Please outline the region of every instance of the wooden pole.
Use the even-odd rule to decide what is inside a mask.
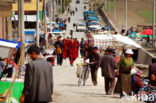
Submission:
[[[16,70],[15,75],[12,83],[9,90],[11,93],[11,90],[13,86],[18,75],[20,65],[22,61],[22,58],[24,54],[24,45],[21,46],[21,51],[22,51],[20,55],[19,61],[17,65],[17,72]]]
[[[45,44],[45,48],[48,49],[48,41],[47,28],[47,22],[46,17],[47,19],[46,12],[46,0],[44,0],[44,27],[45,39],[46,43]]]
[[[36,17],[36,21],[37,19],[36,24],[36,43],[38,47],[40,46],[39,43],[39,0],[37,0],[36,7],[37,7],[36,12],[37,12]]]

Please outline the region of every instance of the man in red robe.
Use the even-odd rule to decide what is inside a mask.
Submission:
[[[75,51],[76,59],[78,57],[79,47],[80,45],[78,40],[77,39],[76,37],[74,41],[75,45]]]
[[[67,38],[67,57],[69,57],[69,47],[68,47],[71,41],[71,40],[68,36]]]
[[[66,59],[67,57],[67,48],[68,50],[67,46],[68,42],[65,38],[63,41],[63,58]]]
[[[69,58],[71,66],[73,66],[73,64],[76,58],[75,49],[75,43],[73,38],[72,37],[71,41],[68,46],[69,50],[68,48],[69,52]]]

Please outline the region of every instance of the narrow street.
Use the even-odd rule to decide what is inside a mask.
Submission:
[[[78,86],[78,79],[76,76],[77,63],[81,62],[83,59],[79,57],[76,61],[75,60],[74,66],[71,67],[69,61],[69,59],[64,60],[62,66],[57,66],[57,64],[54,68],[54,73],[53,71],[54,77],[54,96],[53,94],[54,103],[105,103],[103,102],[110,103],[132,103],[132,101],[122,100],[119,96],[119,94],[111,95],[105,95],[104,84],[104,79],[101,75],[101,70],[99,67],[98,78],[98,86],[93,86],[90,76],[86,83],[86,86]],[[77,1],[73,0],[70,5],[71,9],[75,10],[75,7],[79,8],[77,13],[76,11],[74,16],[71,16],[71,22],[67,24],[67,36],[65,37],[70,37],[69,33],[72,28],[73,31],[73,23],[85,23],[83,19],[83,15],[84,7],[83,0],[80,1],[80,4],[76,4],[76,2]],[[79,41],[83,36],[85,39],[85,34],[82,32],[75,32],[75,30],[74,29],[73,37],[78,39]],[[88,9],[88,4],[87,7]]]

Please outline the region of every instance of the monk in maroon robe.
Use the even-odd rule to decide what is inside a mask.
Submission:
[[[76,58],[75,49],[75,44],[74,39],[71,39],[71,41],[68,46],[69,50],[68,48],[69,52],[69,58],[71,66],[73,66],[73,64]]]
[[[75,45],[75,51],[76,59],[78,57],[79,47],[80,45],[78,40],[77,39],[76,37],[74,41]]]
[[[69,45],[71,41],[69,37],[67,37],[67,57],[69,57]]]
[[[66,59],[67,57],[67,52],[68,48],[67,47],[68,42],[65,38],[63,41],[63,58]]]

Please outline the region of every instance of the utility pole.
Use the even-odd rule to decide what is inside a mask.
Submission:
[[[20,1],[22,0],[18,0],[18,29],[17,38],[20,39],[20,32],[21,34],[20,29],[20,14],[21,16],[20,9],[21,8],[20,5],[21,7]]]
[[[111,1],[109,0],[109,14],[110,12],[110,5]]]
[[[66,1],[64,0],[64,12],[66,8]]]
[[[53,14],[53,18],[52,16],[53,20],[55,20],[55,16],[57,13],[57,4],[55,0],[53,0],[52,6],[53,10],[52,8],[53,12],[52,11]]]
[[[51,0],[50,3],[50,14],[49,12],[50,16],[50,32],[52,32],[52,9],[54,11],[52,7],[55,5],[52,6],[54,0]],[[54,14],[53,13],[53,15],[54,15]]]
[[[25,44],[25,40],[24,27],[24,0],[19,0],[20,7],[19,5],[20,8],[18,12],[20,13],[19,17],[20,19],[19,20],[20,24],[19,22],[20,26],[18,28],[21,30],[19,31],[18,31],[20,35],[20,39],[24,46]],[[22,55],[21,65],[22,64],[24,64],[24,55]],[[25,52],[22,50],[21,50],[21,51]],[[23,52],[23,54],[24,54],[24,53]]]
[[[116,24],[116,0],[114,0],[114,21]]]
[[[94,1],[94,12],[95,10],[95,0]]]
[[[152,26],[153,24],[152,37],[152,47],[155,47],[155,0],[153,0],[153,21]]]
[[[45,40],[46,44],[45,42],[45,48],[48,49],[48,41],[47,28],[47,22],[46,17],[47,19],[46,12],[46,0],[44,0],[44,30],[45,36]]]
[[[107,6],[107,0],[105,0],[105,10]]]
[[[125,34],[127,31],[127,0],[125,0]]]
[[[36,14],[37,12],[36,17],[36,42],[37,46],[41,46],[39,44],[39,36],[40,38],[39,29],[39,0],[37,0],[36,7],[37,7]]]
[[[63,1],[61,0],[61,15],[63,12]]]

